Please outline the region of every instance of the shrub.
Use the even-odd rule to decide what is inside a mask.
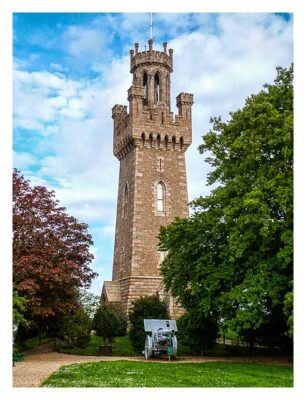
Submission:
[[[109,303],[105,303],[100,306],[97,311],[95,315],[93,320],[92,327],[96,332],[97,335],[102,337],[106,342],[112,343],[115,337],[124,336],[126,332],[127,322],[127,318],[121,306],[116,304]]]
[[[146,334],[144,330],[143,319],[170,319],[169,314],[165,302],[161,301],[157,295],[151,296],[141,297],[134,302],[133,303],[133,307],[129,314],[129,318],[131,326],[129,332],[129,336],[133,346],[136,351],[140,351],[143,350],[145,341]]]
[[[205,349],[210,348],[214,346],[216,341],[218,330],[218,325],[217,321],[212,318],[214,317],[207,317],[202,314],[198,312],[187,312],[177,321],[178,329],[178,339],[184,344],[188,345],[196,352],[203,355]]]
[[[91,322],[90,318],[83,308],[79,306],[71,316],[65,317],[63,321],[62,332],[64,338],[68,345],[76,346],[78,347],[85,348],[90,339]]]

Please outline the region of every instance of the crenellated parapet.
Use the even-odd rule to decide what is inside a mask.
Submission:
[[[179,110],[183,106],[187,106],[191,107],[193,104],[193,94],[185,93],[180,93],[176,98],[176,104]]]
[[[129,115],[127,112],[127,106],[116,104],[112,109],[112,117],[114,121],[114,130],[113,147],[113,151],[114,155],[118,158],[118,152],[122,151],[123,147],[126,147],[128,141],[130,141],[129,136]]]
[[[191,130],[191,108],[193,104],[193,94],[185,93],[180,93],[176,98],[176,104],[179,112],[179,116],[185,121],[186,121],[190,124],[190,128]]]
[[[189,93],[180,93],[176,99],[178,114],[174,114],[170,109],[170,74],[173,70],[173,50],[171,49],[167,53],[167,43],[163,42],[163,51],[153,51],[153,40],[149,39],[149,50],[140,52],[138,43],[135,43],[135,50],[130,51],[130,69],[133,74],[133,84],[128,90],[129,111],[125,105],[115,105],[112,110],[112,117],[114,121],[114,154],[120,161],[133,147],[145,147],[150,146],[166,150],[174,150],[185,151],[191,143],[192,137],[192,122],[191,111],[193,103],[193,95]],[[171,142],[171,147],[167,144]]]
[[[173,72],[173,50],[169,48],[169,55],[167,52],[167,44],[165,41],[163,45],[165,51],[159,51],[153,50],[153,40],[151,39],[148,41],[149,45],[149,50],[138,52],[139,44],[135,42],[135,51],[130,49],[130,72],[132,73],[140,66],[146,65],[146,64],[151,66],[155,64],[159,64],[167,68],[169,72]]]

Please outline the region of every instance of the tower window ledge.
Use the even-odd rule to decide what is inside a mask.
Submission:
[[[155,216],[162,216],[162,217],[166,216],[166,212],[156,211],[154,212]]]

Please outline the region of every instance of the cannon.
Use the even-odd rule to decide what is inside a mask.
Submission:
[[[168,354],[170,360],[170,356],[175,357],[177,353],[177,339],[175,333],[177,330],[176,320],[174,320],[144,319],[144,329],[146,333],[148,333],[145,339],[145,348],[143,352],[146,359],[148,359],[153,356],[163,354],[163,353]]]

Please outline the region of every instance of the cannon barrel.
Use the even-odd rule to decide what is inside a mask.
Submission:
[[[170,330],[160,329],[162,330],[158,330],[158,335],[163,335],[168,336],[166,335],[171,335],[171,333],[174,333],[174,330]]]

